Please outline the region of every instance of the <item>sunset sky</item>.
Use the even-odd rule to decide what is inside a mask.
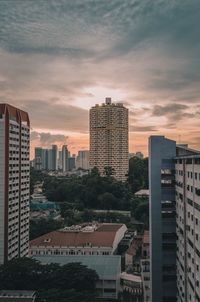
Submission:
[[[129,108],[130,124],[130,152],[141,151],[147,154],[147,138],[151,135],[164,135],[183,143],[188,142],[192,148],[200,148],[200,0],[45,0],[8,0],[0,0],[0,102],[9,103],[29,112],[32,130],[32,149],[35,145],[48,147],[55,142],[59,145],[67,143],[72,153],[76,153],[80,149],[88,149],[89,140],[88,125],[88,109],[93,105],[104,102],[105,97],[112,97],[113,101],[122,102]]]

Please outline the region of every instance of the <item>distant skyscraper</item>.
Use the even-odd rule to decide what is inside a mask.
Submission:
[[[29,204],[30,194],[29,189],[30,171],[29,152],[30,134],[29,136],[30,126],[29,117],[27,113],[7,104],[0,104],[0,263],[3,263],[15,257],[23,257],[28,255],[29,239]]]
[[[35,169],[40,171],[41,169],[42,171],[42,153],[43,151],[41,147],[36,147],[35,150],[35,160],[34,165],[35,163]]]
[[[76,167],[76,161],[75,157],[69,157],[68,160],[69,171],[71,171],[75,169]]]
[[[58,152],[58,169],[62,170],[62,150]]]
[[[62,148],[62,168],[63,172],[65,172],[69,171],[69,155],[70,157],[67,145],[63,145]]]
[[[52,171],[57,171],[58,169],[58,149],[57,145],[52,145]]]
[[[106,167],[111,167],[114,171],[114,177],[118,180],[125,181],[127,177],[126,176],[128,172],[128,109],[124,107],[121,103],[111,104],[111,98],[106,98],[105,104],[95,106],[90,109],[90,164],[91,168],[97,167],[103,176],[105,166]]]
[[[80,150],[79,152],[78,150],[78,155],[76,159],[76,167],[77,169],[80,168],[87,170],[89,170],[89,154],[90,154],[89,150]]]
[[[48,149],[42,149],[42,170],[48,170],[48,153],[49,155]]]

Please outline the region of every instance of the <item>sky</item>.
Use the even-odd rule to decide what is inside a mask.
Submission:
[[[130,140],[129,146],[130,152],[141,151],[147,155],[148,139],[149,135],[164,135],[181,143],[188,143],[191,148],[200,148],[200,8],[200,0],[44,0],[0,0],[0,102],[9,103],[30,113],[32,157],[35,145],[48,147],[52,144],[67,144],[72,153],[89,148],[89,108],[97,103],[102,103],[106,97],[112,97],[113,101],[122,102],[129,108]]]

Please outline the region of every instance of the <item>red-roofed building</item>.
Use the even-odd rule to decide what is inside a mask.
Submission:
[[[116,253],[119,243],[123,239],[124,235],[127,230],[126,226],[123,224],[118,224],[106,223],[104,224],[94,224],[82,226],[77,226],[79,225],[69,227],[46,234],[35,239],[30,242],[30,256],[41,255],[107,255],[111,255]]]

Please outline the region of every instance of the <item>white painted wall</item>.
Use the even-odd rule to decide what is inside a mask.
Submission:
[[[5,179],[4,175],[5,171],[5,126],[4,119],[0,119],[0,264],[3,263],[4,259],[4,187]]]

